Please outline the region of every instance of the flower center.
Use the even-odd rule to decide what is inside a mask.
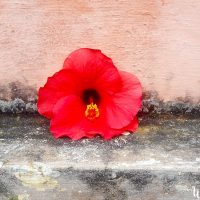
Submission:
[[[86,118],[92,121],[97,118],[98,118],[100,114],[99,111],[97,104],[94,104],[92,101],[91,103],[87,105],[85,112],[85,114]]]
[[[82,99],[85,105],[86,105],[85,116],[88,119],[92,121],[99,117],[100,114],[98,106],[100,101],[100,96],[98,92],[94,89],[88,89],[84,91],[83,91],[82,95]]]
[[[85,105],[86,103],[86,105],[91,103],[92,102],[98,105],[100,101],[100,96],[98,92],[94,89],[87,89],[83,91],[82,95],[82,99],[84,103]]]

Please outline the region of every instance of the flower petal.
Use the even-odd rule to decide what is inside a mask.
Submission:
[[[85,88],[94,88],[101,93],[107,93],[112,94],[120,89],[121,85],[121,79],[119,73],[117,69],[114,65],[111,59],[104,55],[100,50],[96,50],[87,48],[83,48],[75,51],[70,54],[66,59],[63,67],[67,69],[72,69],[76,71],[84,82]]]
[[[106,121],[105,116],[103,113],[103,108],[100,108],[100,113],[101,113],[100,117],[93,121],[88,120],[85,116],[84,113],[85,106],[82,103],[79,97],[72,95],[69,96],[65,97],[58,101],[54,107],[53,112],[53,117],[51,121],[50,129],[56,138],[67,136],[74,140],[77,140],[81,138],[86,137],[91,138],[99,134],[105,139],[107,140],[122,134],[125,131],[134,131],[138,128],[138,123],[137,118],[133,118],[135,119],[126,127],[121,128],[123,129],[110,129]]]
[[[137,117],[135,117],[128,126],[125,127],[121,129],[124,133],[124,131],[129,131],[133,133],[134,132],[137,130],[139,124],[138,121]]]
[[[108,104],[106,108],[107,112],[107,118],[109,126],[114,129],[120,129],[127,126],[135,117],[141,106],[141,102],[142,92],[141,85],[137,77],[129,73],[121,71],[120,74],[122,78],[123,85],[120,91],[116,93],[111,97],[107,100]]]
[[[56,102],[61,98],[69,94],[73,94],[77,92],[78,88],[76,84],[78,80],[77,81],[78,77],[77,74],[71,70],[68,70],[64,69],[54,74],[52,77],[48,78],[47,82],[43,88],[42,86],[39,90],[38,97],[38,104],[37,102],[38,111],[40,114],[48,118],[52,118],[52,110]]]
[[[114,137],[121,135],[126,131],[129,131],[133,133],[133,132],[137,130],[138,126],[138,120],[136,116],[130,123],[129,125],[120,129],[110,129],[109,133],[108,131],[107,134],[104,135],[104,139],[108,140]]]
[[[85,134],[83,130],[77,130],[76,125],[81,121],[83,114],[83,106],[81,103],[80,98],[74,95],[70,95],[68,96],[60,99],[56,104],[53,109],[53,117],[51,121],[50,128],[51,132],[53,133],[56,138],[67,136],[73,139],[79,139],[86,135]]]
[[[56,138],[67,136],[74,140],[81,139],[79,138],[86,137],[91,138],[99,134],[103,137],[109,135],[109,138],[111,138],[113,133],[116,131],[112,131],[107,124],[103,109],[105,109],[101,107],[99,108],[100,112],[100,114],[99,118],[98,118],[93,121],[88,120],[85,116],[85,112],[86,106],[84,105],[79,97],[72,95],[65,97],[58,101],[54,107],[53,112],[53,117],[51,121],[50,129]]]

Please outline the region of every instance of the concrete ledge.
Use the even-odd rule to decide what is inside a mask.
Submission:
[[[48,131],[48,126],[49,122],[45,119],[36,115],[20,115],[16,116],[8,115],[0,115],[0,122],[1,126],[0,131],[0,153],[1,157],[0,162],[1,169],[0,178],[1,187],[0,196],[3,199],[14,197],[24,199],[46,199],[45,194],[48,199],[65,199],[124,199],[144,200],[161,199],[172,200],[195,199],[193,194],[198,189],[200,182],[200,120],[196,119],[163,117],[158,119],[147,118],[141,119],[140,127],[136,134],[125,135],[121,137],[108,141],[104,141],[99,137],[91,140],[85,139],[78,141],[72,141],[66,138],[55,140]]]

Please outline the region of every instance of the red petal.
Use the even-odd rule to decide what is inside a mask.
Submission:
[[[141,105],[141,98],[142,92],[140,83],[136,77],[128,73],[124,72],[119,73],[110,58],[102,54],[100,50],[84,49],[80,49],[75,51],[65,60],[64,69],[55,74],[53,77],[49,78],[44,87],[39,89],[38,110],[42,115],[52,119],[50,128],[56,138],[64,136],[67,136],[75,140],[84,137],[93,137],[97,134],[99,134],[106,139],[108,139],[121,134],[126,130],[133,131],[137,128],[138,124],[136,117],[135,117]],[[86,106],[83,102],[82,96],[82,92],[88,89],[94,89],[100,94],[100,103],[99,107],[100,113],[100,117],[93,121],[88,120],[85,116],[85,112]]]
[[[78,132],[75,125],[79,123],[81,121],[83,114],[83,105],[82,105],[80,100],[77,96],[71,95],[70,95],[59,100],[54,107],[53,112],[53,117],[51,121],[50,128],[51,132],[53,132],[54,136],[57,138],[65,136],[67,136],[73,139],[79,139],[86,135],[85,134],[83,130],[80,129]]]
[[[76,84],[78,78],[76,74],[70,70],[69,70],[64,69],[54,74],[52,77],[48,78],[47,82],[44,87],[40,88],[39,90],[37,108],[38,106],[38,112],[42,115],[48,118],[51,118],[52,116],[52,110],[56,102],[61,98],[69,94],[73,94],[77,92],[78,88]]]
[[[136,117],[130,122],[130,124],[128,126],[124,127],[123,128],[118,130],[116,129],[112,129],[106,134],[104,136],[105,139],[108,140],[114,137],[118,136],[122,134],[126,131],[135,132],[137,130],[138,126],[138,121]]]
[[[93,121],[88,120],[84,115],[85,105],[83,105],[79,97],[71,95],[70,96],[62,98],[62,99],[58,101],[54,107],[53,112],[53,117],[51,121],[51,124],[50,129],[56,138],[67,136],[74,140],[77,140],[81,138],[86,137],[91,138],[99,134],[107,140],[112,138],[121,134],[125,131],[135,131],[138,126],[138,122],[136,117],[128,126],[118,130],[109,128],[104,115],[102,108],[100,108],[100,113],[101,113],[100,117]]]
[[[119,90],[121,86],[121,79],[119,73],[117,69],[114,65],[111,59],[106,56],[99,50],[90,49],[86,48],[82,48],[75,51],[70,54],[65,61],[63,67],[67,69],[71,69],[76,70],[76,71],[80,76],[83,81],[84,79],[84,84],[86,88],[92,88],[96,89],[99,93],[107,93],[111,94]]]
[[[120,129],[127,126],[135,117],[141,106],[141,102],[142,92],[141,85],[138,79],[133,75],[129,73],[121,71],[120,73],[122,78],[123,85],[121,90],[117,93],[115,93],[112,97],[107,100],[108,104],[107,108],[106,106],[107,112],[107,118],[109,126],[114,129]]]
[[[70,95],[72,96],[65,97],[58,101],[54,107],[53,112],[53,117],[51,121],[51,124],[50,129],[53,133],[56,138],[65,136],[69,137],[74,140],[81,139],[79,138],[86,137],[91,138],[98,134],[99,134],[104,137],[111,129],[107,125],[103,108],[99,108],[100,112],[100,117],[96,119],[93,121],[88,120],[85,116],[85,112],[86,106],[84,105],[79,97],[74,96]]]
[[[128,126],[125,127],[121,129],[123,132],[126,131],[135,132],[137,129],[139,124],[138,121],[137,117],[135,117]]]

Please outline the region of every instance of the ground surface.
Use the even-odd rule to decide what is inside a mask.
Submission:
[[[199,199],[200,179],[200,119],[193,119],[177,117],[170,118],[166,117],[151,119],[142,119],[140,126],[136,134],[127,135],[108,141],[104,141],[99,137],[91,140],[85,139],[78,141],[72,141],[68,139],[63,139],[55,140],[48,131],[49,122],[46,120],[36,115],[0,115],[0,199],[19,200],[59,200],[132,200],[188,200]]]

